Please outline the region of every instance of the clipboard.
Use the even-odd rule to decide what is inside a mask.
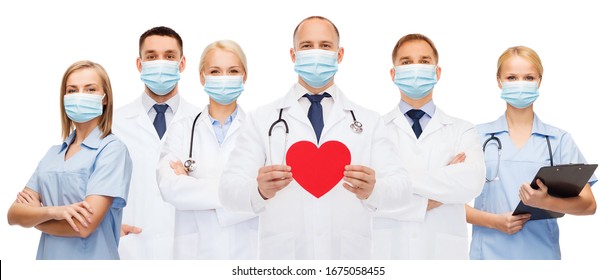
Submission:
[[[597,164],[567,164],[565,165],[547,166],[541,167],[535,176],[530,185],[534,189],[538,189],[536,182],[539,178],[544,184],[548,186],[548,192],[551,196],[563,198],[578,196],[591,177],[598,166]],[[563,217],[565,213],[561,213],[529,206],[520,201],[512,215],[517,215],[529,213],[531,214],[530,220],[550,219]]]

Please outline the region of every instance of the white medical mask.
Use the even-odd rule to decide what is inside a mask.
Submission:
[[[409,97],[416,100],[423,98],[433,89],[437,82],[437,78],[436,71],[437,67],[436,65],[422,64],[411,64],[407,65],[395,66],[395,72],[394,83],[399,87],[401,91]]]
[[[244,90],[243,75],[241,76],[204,76],[205,80],[204,91],[216,102],[223,105],[227,105],[231,103],[237,99]]]
[[[505,101],[512,106],[521,109],[526,108],[532,104],[539,96],[538,86],[537,82],[524,81],[506,82],[501,82],[502,86],[501,97]]]
[[[102,105],[102,101],[105,95],[105,94],[102,95],[86,93],[73,93],[69,94],[64,94],[64,108],[67,115],[71,120],[77,123],[83,123],[91,120],[101,115],[103,110]]]
[[[162,96],[168,94],[177,84],[180,79],[179,65],[180,61],[160,60],[156,60],[152,61],[142,61],[141,79],[151,91],[157,95]]]
[[[310,49],[312,50],[296,51],[295,54],[295,63],[294,70],[301,78],[304,81],[310,86],[316,88],[320,88],[324,86],[332,80],[338,69],[337,56],[338,58],[337,52],[318,49]]]

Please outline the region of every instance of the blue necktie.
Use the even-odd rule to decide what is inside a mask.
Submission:
[[[165,113],[169,106],[166,104],[155,104],[157,105],[153,105],[153,107],[157,113],[153,122],[153,124],[157,132],[160,139],[162,138],[166,130],[166,122]]]
[[[308,112],[308,117],[312,125],[316,135],[318,143],[324,126],[323,113],[322,105],[320,104],[321,100],[325,97],[331,97],[331,95],[326,92],[320,95],[314,95],[306,94],[302,96],[305,97],[311,102]]]
[[[419,120],[424,116],[425,112],[421,110],[411,109],[406,113],[413,121],[413,123],[412,128],[418,140],[422,132],[422,128],[421,128]]]

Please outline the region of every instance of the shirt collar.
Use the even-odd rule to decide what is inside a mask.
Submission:
[[[310,94],[311,95],[312,93],[300,84],[296,83],[294,88],[293,89],[297,100],[301,99],[306,93]],[[333,101],[337,100],[336,99],[337,93],[337,88],[335,84],[333,84],[333,85],[318,93],[316,94],[322,94],[326,92],[330,94]]]
[[[226,119],[224,123],[226,124],[230,124],[236,117],[238,112],[239,106],[236,106],[236,108],[230,116]],[[209,105],[207,105],[207,113],[210,119],[212,125],[214,125],[221,122],[218,120],[217,120],[209,114]]]
[[[486,126],[485,130],[487,134],[495,134],[503,132],[509,132],[508,124],[506,118],[505,114],[501,116],[495,121],[491,123]],[[552,128],[541,121],[535,113],[534,115],[532,127],[532,134],[537,134],[545,136],[555,136],[556,132]]]
[[[434,116],[436,109],[434,102],[431,100],[420,108],[414,108],[403,100],[400,100],[399,107],[400,111],[404,114],[410,110],[413,109],[419,109],[423,111],[431,118]]]
[[[102,133],[97,125],[81,144],[83,146],[87,147],[91,149],[97,149],[102,141],[101,137]],[[76,136],[76,130],[73,130],[69,136],[65,139],[59,152],[61,152],[65,150],[69,145],[73,143]]]
[[[554,136],[556,135],[556,131],[541,121],[535,113],[534,117],[532,129],[532,134],[539,134],[545,136]]]
[[[179,106],[180,97],[178,92],[176,95],[172,97],[163,104],[168,104],[170,111],[174,114],[176,113]],[[148,112],[152,109],[153,105],[157,104],[157,102],[150,97],[147,93],[143,92],[142,99],[143,106],[146,111],[147,112]]]

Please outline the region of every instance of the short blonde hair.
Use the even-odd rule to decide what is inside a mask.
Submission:
[[[62,130],[62,139],[67,138],[74,129],[75,127],[74,123],[67,115],[64,108],[64,95],[66,94],[67,80],[70,75],[76,71],[89,68],[94,70],[101,80],[104,93],[107,100],[107,104],[103,106],[102,118],[98,126],[102,133],[101,139],[112,133],[113,96],[110,79],[104,68],[99,64],[86,60],[76,62],[70,66],[68,68],[63,75],[60,92],[60,102]]]
[[[508,59],[514,55],[519,56],[525,59],[531,63],[536,69],[540,78],[542,78],[543,72],[543,68],[541,60],[537,53],[532,49],[528,47],[524,46],[515,46],[509,48],[505,51],[502,54],[499,58],[497,64],[497,77],[501,76],[500,75],[502,66]]]
[[[242,65],[245,74],[247,77],[248,71],[247,64],[247,60],[245,55],[242,49],[239,44],[234,41],[230,40],[220,40],[212,43],[207,46],[202,53],[199,64],[199,73],[203,73],[205,65],[205,59],[208,53],[214,49],[218,49],[228,51],[236,55],[239,59]]]

